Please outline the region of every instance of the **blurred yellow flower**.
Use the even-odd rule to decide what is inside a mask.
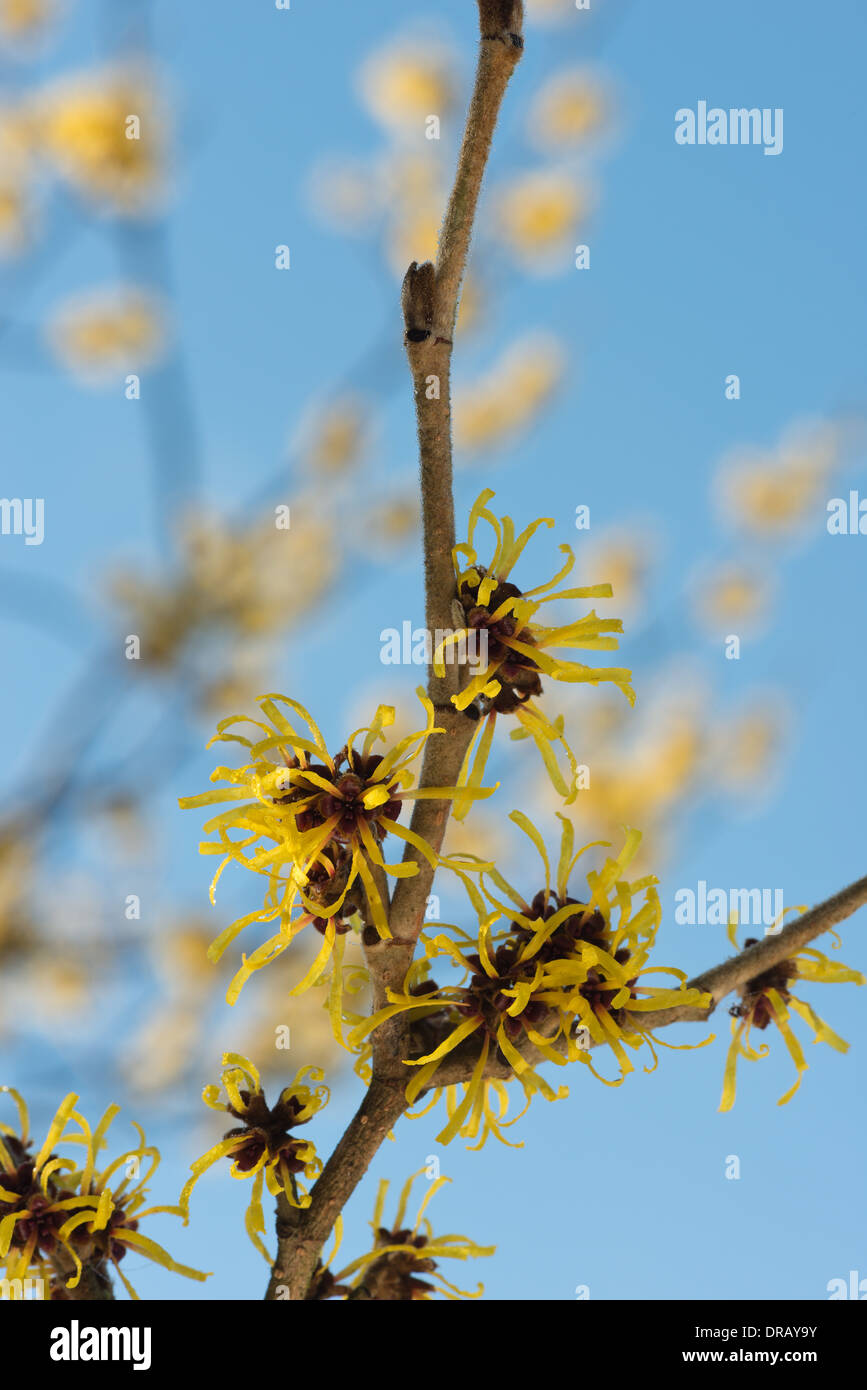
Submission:
[[[451,51],[442,45],[429,42],[422,43],[400,40],[370,55],[364,63],[359,76],[359,86],[362,99],[369,113],[392,134],[405,139],[424,138],[424,123],[429,114],[442,118],[452,109],[455,98],[453,75],[455,62]]]
[[[347,160],[324,160],[314,167],[309,184],[309,198],[316,215],[327,224],[344,234],[354,234],[366,229],[378,207],[378,199],[373,189],[370,172],[361,161]]]
[[[302,449],[305,465],[314,473],[322,473],[329,476],[346,472],[358,463],[366,446],[368,431],[368,408],[358,396],[346,395],[330,401],[313,415],[306,428]]]
[[[655,555],[655,548],[645,531],[637,526],[606,529],[597,536],[582,538],[579,554],[579,574],[584,581],[588,575],[605,574],[616,596],[618,611],[624,619],[633,618],[644,607],[649,574]]]
[[[56,15],[57,7],[56,0],[0,0],[0,40],[16,42],[39,35]]]
[[[395,551],[417,534],[420,521],[420,509],[417,495],[413,492],[394,496],[369,509],[362,516],[357,546],[368,558],[379,563],[393,564]]]
[[[466,820],[449,819],[442,852],[446,858],[460,860],[470,856],[485,862],[508,862],[509,827],[497,817],[488,813],[482,808],[476,808]]]
[[[29,967],[21,984],[29,997],[28,1014],[31,1022],[38,1021],[53,1028],[62,1018],[80,1014],[93,1002],[92,986],[95,982],[93,972],[85,967],[81,960],[71,955],[65,957],[58,954],[55,947],[50,955],[39,953]]]
[[[388,264],[402,278],[410,261],[435,260],[439,230],[446,193],[444,181],[444,167],[437,148],[425,141],[428,147],[420,153],[412,149],[400,148],[388,152],[378,164],[376,189],[385,215],[384,248]]]
[[[279,529],[274,514],[240,526],[208,514],[187,518],[180,532],[181,568],[177,575],[151,581],[133,573],[120,573],[112,583],[113,597],[125,607],[128,631],[140,637],[142,660],[162,669],[174,662],[197,638],[221,633],[232,642],[225,662],[219,665],[224,682],[227,663],[232,684],[244,689],[254,669],[246,670],[243,659],[250,642],[295,623],[326,590],[336,572],[340,557],[333,523],[319,505],[304,497],[288,504],[290,529]],[[215,692],[213,650],[206,662],[206,687]]]
[[[0,107],[0,256],[9,257],[16,255],[25,249],[33,234],[34,204],[31,189],[33,167],[31,134],[27,119],[17,107]]]
[[[138,1029],[132,1033],[122,1055],[121,1066],[125,1081],[140,1095],[159,1095],[180,1080],[202,1054],[202,1014],[196,1006],[183,1000],[171,1000],[156,1006]]]
[[[785,736],[792,713],[779,693],[758,698],[752,707],[723,722],[712,731],[712,751],[715,774],[719,783],[740,796],[747,788],[766,787]]]
[[[571,252],[574,237],[589,208],[589,195],[566,170],[549,168],[518,175],[502,188],[497,199],[493,232],[525,270],[542,273],[564,271],[572,265]]]
[[[668,684],[647,708],[643,708],[630,722],[627,732],[614,725],[609,741],[590,740],[588,734],[586,746],[592,748],[589,783],[581,786],[574,802],[565,807],[552,796],[543,779],[539,778],[538,793],[543,805],[568,815],[578,826],[614,840],[630,816],[643,819],[646,828],[644,845],[658,862],[664,855],[664,837],[669,835],[673,819],[687,797],[703,786],[707,768],[708,736],[702,710],[703,692],[686,689],[679,692]]]
[[[266,971],[261,974],[253,1008],[238,1019],[234,1018],[224,1026],[231,1030],[230,1045],[237,1051],[248,1055],[255,1050],[263,1078],[274,1077],[275,1084],[285,1080],[287,1050],[302,1053],[308,1062],[333,1074],[348,1065],[348,1054],[336,1045],[327,1008],[329,988],[327,981],[289,999],[287,978],[278,971]],[[360,988],[363,959],[360,943],[353,933],[346,940],[344,960],[347,973]],[[360,998],[356,998],[353,1007],[364,1008]],[[313,955],[308,952],[305,959],[312,963]],[[358,989],[353,989],[353,995],[358,996]]]
[[[564,353],[559,341],[551,335],[538,333],[525,335],[510,346],[483,376],[455,395],[454,430],[456,447],[465,453],[472,454],[508,442],[532,424],[562,379],[564,368]]]
[[[458,311],[457,326],[462,338],[478,329],[483,324],[485,311],[487,306],[487,298],[480,280],[471,274],[467,274],[462,285]]]
[[[162,308],[154,297],[138,289],[127,287],[88,293],[68,301],[56,313],[48,327],[50,341],[57,358],[80,379],[92,385],[115,380],[124,372],[140,372],[158,361],[166,343],[166,332]]]
[[[574,18],[576,14],[576,7],[575,0],[524,0],[527,20],[531,23],[549,26],[562,24],[570,18]]]
[[[386,254],[389,265],[397,275],[405,275],[407,264],[414,260],[419,262],[436,260],[439,229],[442,217],[441,207],[432,201],[402,211],[389,225],[386,237]]]
[[[0,176],[0,257],[11,257],[23,251],[32,239],[33,211],[29,191],[22,181],[14,176],[3,173]]]
[[[546,82],[537,94],[530,111],[528,119],[530,138],[539,149],[557,152],[571,148],[597,136],[608,127],[611,117],[611,99],[603,83],[597,75],[585,68],[578,67],[557,73]]]
[[[766,536],[785,534],[794,530],[811,515],[825,515],[824,494],[830,476],[839,463],[842,444],[841,431],[832,424],[796,427],[773,451],[738,451],[724,460],[717,478],[717,492],[723,510],[739,528]]]
[[[56,172],[80,194],[113,212],[129,214],[151,211],[162,184],[164,169],[164,145],[163,116],[157,111],[152,81],[139,70],[103,70],[57,81],[35,100],[34,124],[42,154]]]
[[[28,902],[28,890],[33,872],[33,850],[25,841],[9,834],[4,834],[0,839],[0,960],[23,953],[33,948],[33,929]]]
[[[699,578],[694,595],[694,608],[699,622],[714,634],[735,627],[739,634],[755,626],[765,615],[770,598],[770,584],[767,577],[754,567],[736,563],[728,563],[718,567]]]

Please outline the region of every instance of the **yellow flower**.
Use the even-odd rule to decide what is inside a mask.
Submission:
[[[80,295],[64,305],[55,315],[48,329],[54,351],[65,367],[84,380],[95,383],[114,380],[125,371],[140,372],[157,362],[165,347],[166,333],[161,306],[151,295],[131,288]]]
[[[356,548],[377,564],[393,564],[395,550],[408,542],[418,531],[420,516],[417,492],[394,495],[363,513],[356,540]]]
[[[56,14],[56,0],[0,0],[0,37],[14,42],[40,34]]]
[[[561,150],[579,145],[595,136],[608,125],[610,118],[610,98],[604,86],[596,74],[583,68],[575,68],[553,75],[537,94],[529,116],[530,133],[536,145],[544,149]]]
[[[716,635],[721,629],[730,630],[733,625],[738,625],[738,633],[750,630],[765,615],[770,595],[770,586],[767,578],[756,569],[740,564],[730,563],[718,567],[700,578],[695,598],[696,613],[703,625]]]
[[[738,795],[751,788],[767,789],[772,780],[775,762],[787,727],[791,720],[791,711],[782,696],[778,693],[772,697],[767,696],[713,730],[714,740],[715,774],[721,783]]]
[[[421,1069],[406,1087],[410,1103],[433,1085],[442,1060],[472,1036],[478,1044],[472,1076],[459,1101],[454,1087],[449,1087],[448,1123],[436,1139],[447,1144],[458,1133],[483,1145],[490,1132],[500,1139],[505,1105],[503,1087],[492,1086],[485,1073],[489,1057],[503,1057],[522,1086],[528,1104],[538,1090],[550,1101],[569,1094],[564,1086],[555,1093],[535,1071],[520,1050],[526,1042],[556,1066],[579,1060],[607,1085],[618,1086],[634,1068],[625,1049],[649,1045],[656,1068],[655,1038],[640,1026],[642,1013],[682,1004],[704,1006],[710,998],[686,987],[682,970],[647,965],[661,917],[655,877],[646,876],[630,884],[621,877],[641,841],[637,831],[628,831],[622,853],[586,876],[590,892],[585,903],[569,895],[569,876],[587,846],[575,853],[573,826],[564,816],[555,889],[547,853],[540,831],[519,811],[509,818],[527,834],[543,859],[544,888],[526,899],[494,868],[489,875],[496,894],[482,884],[488,907],[466,873],[459,871],[478,918],[477,936],[456,927],[425,941],[426,961],[414,964],[407,976],[403,993],[387,990],[389,1004],[351,1030],[350,1043],[360,1043],[384,1021],[402,1013],[418,1015],[412,1041],[423,1054],[405,1064]],[[446,959],[466,973],[461,984],[441,986],[423,977],[428,961]],[[612,1082],[598,1074],[589,1057],[590,1045],[609,1045],[619,1064],[620,1075]],[[643,975],[670,974],[679,982],[675,989],[640,984]],[[493,936],[491,926],[503,918],[510,925]],[[492,1096],[501,1104],[496,1115]]]
[[[290,1131],[307,1122],[329,1102],[329,1088],[319,1085],[315,1090],[303,1082],[307,1076],[314,1082],[321,1082],[323,1073],[315,1067],[302,1067],[291,1084],[282,1090],[274,1107],[267,1106],[258,1071],[249,1059],[233,1052],[224,1055],[221,1083],[228,1101],[221,1099],[221,1085],[207,1085],[202,1098],[210,1109],[231,1114],[241,1124],[227,1133],[221,1141],[191,1165],[191,1175],[179,1197],[179,1208],[187,1225],[191,1192],[203,1174],[223,1157],[232,1158],[231,1176],[240,1180],[253,1179],[253,1188],[244,1224],[251,1241],[270,1264],[272,1259],[259,1237],[265,1228],[262,1204],[263,1183],[273,1197],[283,1192],[292,1207],[303,1208],[310,1205],[310,1196],[300,1184],[299,1177],[315,1178],[323,1169],[312,1142],[295,1137]]]
[[[432,1198],[450,1179],[442,1175],[431,1182],[411,1228],[405,1225],[407,1207],[413,1183],[428,1170],[421,1169],[409,1178],[402,1190],[395,1218],[391,1226],[383,1225],[384,1208],[389,1186],[388,1180],[380,1180],[372,1223],[375,1247],[334,1275],[329,1267],[341,1246],[342,1222],[335,1226],[335,1247],[328,1259],[317,1269],[312,1297],[319,1300],[349,1296],[353,1289],[364,1288],[369,1298],[384,1301],[432,1301],[438,1291],[448,1300],[480,1298],[485,1290],[480,1283],[474,1293],[461,1290],[437,1271],[436,1260],[490,1257],[497,1247],[483,1247],[458,1234],[436,1236],[424,1213]],[[353,1283],[348,1286],[342,1282],[354,1275]],[[440,1289],[430,1279],[439,1280]]]
[[[563,170],[546,169],[516,176],[497,198],[495,233],[515,258],[528,270],[546,273],[566,270],[571,264],[571,250],[578,225],[589,211],[589,192],[578,185],[572,175]]]
[[[32,206],[28,188],[19,176],[4,170],[0,175],[0,256],[11,257],[20,253],[28,244],[31,238],[32,220]]]
[[[580,569],[581,574],[602,573],[607,575],[617,599],[619,609],[624,618],[637,616],[646,605],[651,570],[655,555],[653,544],[641,527],[635,526],[608,529],[597,538],[587,537],[582,546],[582,563]]]
[[[0,1090],[11,1095],[19,1111],[20,1134],[0,1124],[0,1258],[6,1259],[8,1278],[23,1278],[34,1263],[41,1268],[47,1260],[64,1272],[73,1267],[65,1287],[76,1288],[86,1265],[100,1278],[107,1279],[109,1266],[116,1271],[133,1300],[138,1297],[119,1266],[129,1248],[174,1272],[201,1281],[210,1276],[175,1262],[163,1248],[139,1230],[140,1221],[156,1213],[183,1214],[179,1207],[145,1207],[147,1186],[160,1162],[159,1150],[147,1145],[143,1129],[135,1124],[140,1142],[100,1170],[96,1165],[108,1131],[120,1107],[110,1105],[94,1131],[74,1108],[78,1097],[71,1092],[59,1106],[40,1151],[33,1156],[27,1108],[19,1092],[4,1086]],[[54,1149],[63,1144],[83,1145],[85,1161],[55,1155]],[[113,1186],[109,1185],[123,1167],[126,1175]],[[149,1164],[144,1177],[138,1172],[143,1159]],[[78,1125],[80,1133],[68,1133],[70,1122]]]
[[[330,478],[348,471],[357,464],[364,450],[368,428],[368,412],[361,400],[350,395],[332,401],[308,425],[304,448],[305,465],[313,472]]]
[[[630,818],[641,822],[657,860],[661,841],[667,837],[686,796],[702,785],[707,775],[707,733],[702,690],[690,684],[688,674],[678,667],[638,718],[638,728],[627,730],[609,721],[608,734],[597,728],[591,779],[566,811],[577,823],[609,838]],[[549,789],[545,788],[549,805],[555,803]]]
[[[796,1080],[778,1101],[778,1105],[786,1104],[799,1089],[804,1073],[808,1068],[800,1043],[791,1028],[789,1009],[793,1010],[812,1030],[814,1043],[824,1042],[841,1053],[847,1052],[849,1045],[822,1020],[806,1002],[793,995],[790,986],[796,979],[812,982],[865,984],[865,975],[829,958],[817,949],[805,947],[797,953],[753,978],[740,990],[741,1002],[730,1009],[732,1038],[727,1057],[720,1111],[730,1111],[735,1101],[737,1060],[740,1055],[751,1061],[763,1059],[771,1050],[766,1042],[757,1049],[750,1047],[750,1034],[753,1027],[763,1031],[773,1022],[782,1036],[796,1069]],[[728,933],[730,942],[737,950],[736,923],[730,923]],[[757,944],[755,937],[744,940],[744,948]]]
[[[738,526],[747,531],[767,536],[784,535],[793,531],[818,509],[824,514],[825,491],[830,477],[839,461],[843,441],[840,429],[828,423],[794,429],[774,450],[737,453],[724,461],[717,480],[717,489],[723,509]]]
[[[439,228],[442,217],[441,204],[431,201],[426,204],[419,204],[402,210],[390,222],[387,232],[387,254],[389,264],[397,274],[404,273],[408,258],[412,259],[436,260]]]
[[[150,210],[160,189],[163,159],[162,119],[156,109],[151,82],[141,71],[111,70],[59,81],[42,95],[35,106],[35,125],[43,155],[77,192],[115,213],[132,214]]]
[[[534,333],[521,338],[502,354],[485,374],[457,395],[455,406],[455,440],[457,448],[466,453],[475,453],[507,443],[532,425],[562,379],[564,367],[564,353],[558,340],[550,335]]]
[[[178,574],[154,582],[131,573],[122,573],[113,580],[113,595],[127,610],[124,630],[140,635],[142,662],[164,670],[184,657],[185,679],[189,682],[191,669],[202,685],[200,700],[215,700],[220,684],[248,688],[250,679],[259,687],[256,640],[297,621],[326,590],[337,572],[338,554],[333,526],[310,498],[293,499],[289,511],[290,530],[276,526],[274,514],[241,526],[232,526],[215,515],[185,519],[181,532],[181,562]],[[214,633],[224,636],[228,650],[223,660],[214,660]],[[197,638],[207,638],[204,669],[197,671]],[[220,682],[213,679],[215,665],[221,672]]]
[[[613,634],[623,631],[620,619],[599,619],[594,611],[566,625],[548,626],[532,621],[541,608],[550,601],[611,597],[610,584],[562,589],[557,587],[571,571],[576,560],[570,546],[559,546],[566,560],[552,580],[524,592],[508,579],[527,542],[541,525],[554,526],[553,518],[541,518],[530,524],[516,539],[512,518],[498,518],[486,508],[494,491],[484,490],[470,512],[467,541],[454,547],[453,556],[458,597],[468,626],[441,644],[433,656],[436,673],[445,674],[444,653],[449,642],[477,638],[487,664],[452,701],[478,720],[478,730],[470,743],[458,783],[470,791],[480,786],[498,715],[514,714],[522,727],[512,736],[533,738],[555,787],[566,800],[573,800],[576,760],[563,735],[562,718],[551,723],[532,699],[542,694],[542,674],[561,682],[594,684],[612,680],[632,703],[631,673],[624,668],[593,668],[549,653],[548,649],[616,650],[618,643]],[[491,559],[486,565],[479,564],[474,542],[478,520],[486,521],[497,538]],[[553,744],[565,750],[572,772],[572,786],[567,785],[558,767]],[[456,801],[454,814],[461,820],[471,805],[471,799]]]
[[[443,46],[427,43],[423,46],[400,41],[370,56],[362,67],[359,84],[363,101],[371,114],[392,133],[404,139],[423,138],[425,119],[430,115],[437,115],[442,119],[453,107],[455,96],[453,80],[454,62],[450,51]]]
[[[238,743],[249,750],[251,762],[237,770],[218,766],[210,780],[223,780],[227,787],[180,800],[183,809],[240,801],[205,824],[205,833],[217,832],[218,839],[201,844],[201,853],[225,855],[212,884],[211,898],[224,867],[233,861],[267,878],[264,906],[231,924],[213,943],[209,953],[215,962],[247,924],[281,919],[280,931],[244,961],[230,988],[228,998],[233,1003],[248,975],[279,956],[303,927],[312,922],[324,937],[322,948],[296,993],[317,980],[334,952],[332,1014],[339,1037],[342,937],[367,909],[381,938],[391,936],[375,875],[378,870],[397,878],[414,876],[419,871],[415,862],[385,863],[381,845],[390,834],[415,847],[435,869],[439,861],[428,843],[398,821],[405,802],[421,799],[446,800],[489,796],[495,788],[413,787],[412,767],[430,737],[443,731],[435,727],[433,706],[421,688],[417,692],[428,720],[424,729],[406,735],[383,754],[373,751],[395,719],[395,708],[380,704],[370,725],[355,731],[335,757],[329,753],[321,731],[304,707],[282,695],[263,696],[259,702],[269,724],[237,715],[220,721],[215,739]],[[266,735],[256,741],[228,730],[247,721]],[[308,727],[301,734],[279,707],[282,703]],[[304,909],[293,921],[295,905]]]

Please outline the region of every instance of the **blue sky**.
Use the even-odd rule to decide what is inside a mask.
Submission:
[[[675,888],[696,883],[782,885],[787,903],[815,903],[864,873],[865,538],[828,536],[823,508],[807,521],[804,537],[769,556],[780,585],[773,626],[733,663],[683,624],[677,600],[696,565],[734,549],[710,502],[718,460],[736,446],[771,447],[793,421],[863,409],[865,349],[863,6],[842,0],[820,9],[804,0],[609,3],[589,29],[577,14],[556,31],[531,29],[495,143],[491,180],[535,164],[521,126],[528,96],[558,66],[599,61],[621,94],[620,136],[595,171],[600,200],[586,232],[592,270],[504,282],[491,332],[455,352],[456,378],[475,376],[503,344],[532,326],[557,331],[570,349],[566,385],[527,439],[458,477],[458,515],[489,485],[512,516],[554,516],[550,543],[573,540],[575,505],[589,504],[594,527],[640,519],[662,554],[650,598],[672,652],[698,661],[722,709],[756,688],[782,686],[794,711],[786,765],[773,793],[751,815],[725,801],[696,812],[663,876],[660,954],[693,972],[726,955],[722,929],[673,923]],[[776,1108],[791,1066],[777,1039],[764,1065],[743,1068],[735,1111],[717,1114],[724,1039],[701,1051],[663,1054],[657,1072],[609,1090],[583,1074],[571,1077],[571,1098],[550,1106],[538,1100],[518,1127],[523,1150],[438,1148],[436,1117],[403,1124],[372,1172],[399,1181],[437,1152],[453,1181],[431,1208],[435,1226],[499,1246],[497,1257],[455,1277],[468,1286],[483,1278],[488,1298],[564,1299],[589,1284],[592,1298],[823,1298],[828,1280],[867,1269],[863,1165],[866,1029],[861,991],[817,986],[805,994],[853,1046],[847,1057],[810,1047],[811,1068],[791,1105]],[[367,155],[382,139],[356,96],[359,59],[395,34],[425,23],[456,44],[470,78],[476,7],[458,0],[431,7],[405,0],[350,7],[296,1],[291,8],[203,2],[153,5],[155,38],[176,95],[180,149],[167,239],[196,432],[200,495],[221,510],[237,511],[280,470],[296,422],[391,327],[395,342],[383,382],[377,477],[411,477],[416,459],[411,400],[400,360],[396,281],[370,250],[320,226],[306,196],[311,166],[323,154]],[[48,265],[30,288],[6,271],[14,327],[0,353],[4,431],[0,493],[46,498],[46,541],[38,549],[0,538],[7,597],[0,612],[4,678],[0,691],[1,757],[10,788],[37,766],[45,721],[100,641],[96,586],[111,561],[160,557],[146,445],[135,406],[116,391],[89,392],[50,369],[38,327],[59,297],[116,275],[106,232],[57,215]],[[334,723],[347,709],[347,671],[363,685],[379,678],[378,631],[423,613],[418,567],[412,556],[374,572],[303,644],[275,653],[274,682]],[[156,1231],[179,1259],[217,1272],[204,1288],[134,1264],[142,1296],[259,1298],[266,1269],[243,1235],[241,1186],[217,1175],[199,1189],[189,1232]],[[152,884],[155,896],[204,906],[208,868],[195,855],[198,827],[176,809],[176,797],[204,787],[212,759],[203,752],[154,801],[169,873]],[[774,159],[755,148],[683,148],[674,142],[674,111],[697,104],[784,108],[785,150]],[[11,1060],[12,1079],[33,1082],[44,1104],[74,1085],[94,1107],[104,1095],[75,1034],[25,1046]],[[81,1],[38,71],[48,74],[97,61],[102,52],[100,7]],[[44,626],[19,620],[18,596],[58,580],[82,603],[68,614],[50,597]],[[369,1178],[347,1209],[347,1259],[359,1249],[376,1186]],[[622,650],[640,696],[660,654],[626,635]],[[356,1094],[343,1085],[317,1131],[317,1146],[327,1153]],[[178,1190],[191,1154],[168,1135],[163,1201]],[[867,969],[862,919],[843,927],[845,961]],[[275,273],[273,248],[291,244],[292,271]],[[133,741],[122,715],[108,735],[113,748]],[[857,459],[839,487],[867,487]],[[741,400],[724,399],[727,373],[741,376]],[[62,866],[78,853],[60,840],[53,852]],[[729,1155],[740,1158],[740,1180],[724,1177]],[[671,1030],[672,1042],[697,1040],[686,1026]]]

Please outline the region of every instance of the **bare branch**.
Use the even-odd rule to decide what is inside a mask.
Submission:
[[[452,465],[450,365],[459,298],[482,183],[496,123],[506,87],[522,51],[522,6],[518,0],[479,0],[481,43],[477,71],[453,188],[442,227],[436,268],[412,265],[404,282],[403,305],[407,327],[406,346],[413,379],[419,437],[427,627],[430,634],[452,627],[455,586],[452,555],[455,540]],[[454,785],[475,727],[470,717],[455,710],[449,699],[459,690],[460,668],[447,666],[444,678],[429,673],[429,691],[443,732],[427,743],[420,781],[422,787]],[[434,874],[426,860],[410,847],[405,857],[419,864],[418,876],[398,881],[393,900],[392,927],[396,944],[382,953],[390,984],[398,984],[409,967]],[[450,813],[448,802],[418,801],[410,827],[439,853]]]

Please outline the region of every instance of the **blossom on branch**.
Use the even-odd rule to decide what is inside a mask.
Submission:
[[[804,947],[800,951],[750,980],[741,988],[741,1002],[730,1009],[732,1038],[727,1057],[720,1111],[730,1111],[735,1101],[737,1060],[740,1055],[753,1062],[769,1056],[770,1046],[764,1042],[756,1049],[750,1046],[750,1035],[753,1027],[763,1031],[773,1022],[780,1032],[797,1072],[795,1082],[778,1100],[778,1105],[786,1104],[799,1089],[804,1073],[808,1068],[800,1043],[791,1028],[789,1009],[794,1010],[812,1030],[814,1043],[824,1042],[839,1052],[846,1053],[850,1045],[831,1029],[813,1010],[809,1004],[793,995],[790,986],[797,979],[809,982],[865,984],[865,976],[814,948]],[[735,922],[729,924],[728,936],[732,945],[737,948]],[[744,948],[757,944],[757,939],[749,938],[744,941]]]
[[[424,1213],[432,1198],[450,1179],[444,1176],[432,1180],[411,1228],[405,1225],[406,1211],[413,1183],[428,1170],[423,1168],[409,1178],[402,1189],[393,1225],[383,1225],[384,1210],[389,1184],[386,1179],[380,1180],[373,1218],[374,1247],[335,1275],[330,1268],[341,1244],[342,1222],[337,1226],[335,1248],[327,1262],[316,1271],[311,1297],[320,1300],[331,1298],[367,1298],[380,1301],[432,1301],[438,1291],[449,1301],[482,1297],[485,1288],[479,1283],[475,1292],[464,1291],[448,1281],[437,1269],[437,1259],[465,1259],[492,1256],[496,1248],[479,1246],[464,1236],[455,1234],[436,1236]],[[351,1286],[343,1282],[354,1275]],[[431,1279],[439,1281],[440,1289]]]
[[[624,668],[597,668],[551,653],[550,649],[616,650],[623,623],[617,619],[599,619],[594,611],[568,624],[549,626],[535,621],[536,613],[550,601],[612,597],[610,584],[564,589],[558,587],[574,567],[575,557],[570,545],[560,545],[566,560],[552,579],[524,592],[508,579],[525,546],[540,526],[554,526],[551,518],[538,518],[516,537],[511,517],[498,518],[486,507],[494,491],[484,490],[470,512],[467,541],[453,547],[457,598],[465,614],[466,627],[442,641],[433,656],[436,674],[445,675],[445,647],[474,634],[485,633],[487,664],[451,701],[480,723],[467,752],[458,782],[469,792],[455,802],[454,815],[463,819],[472,803],[469,793],[481,783],[498,715],[515,715],[521,726],[512,737],[534,739],[555,789],[568,801],[574,800],[577,762],[563,735],[562,717],[552,723],[533,700],[543,694],[542,675],[567,683],[613,683],[634,703],[630,672]],[[485,520],[494,532],[496,542],[489,563],[480,565],[474,543],[478,521]],[[568,784],[557,762],[557,749],[565,753],[572,774]]]
[[[257,1068],[249,1059],[234,1053],[225,1053],[220,1085],[206,1085],[201,1098],[210,1109],[230,1114],[241,1122],[191,1165],[191,1175],[180,1194],[179,1207],[187,1225],[191,1192],[203,1174],[223,1157],[232,1158],[231,1176],[240,1180],[254,1179],[244,1225],[253,1244],[270,1263],[272,1259],[259,1237],[265,1228],[262,1206],[263,1184],[273,1197],[283,1193],[292,1207],[304,1208],[310,1205],[310,1197],[298,1181],[299,1175],[313,1179],[321,1172],[322,1164],[311,1141],[297,1138],[290,1130],[307,1123],[327,1104],[331,1094],[324,1084],[313,1089],[304,1082],[308,1076],[312,1082],[322,1082],[323,1071],[309,1066],[298,1071],[294,1081],[282,1090],[275,1105],[267,1105]]]
[[[590,846],[574,851],[574,826],[563,816],[559,864],[554,885],[544,841],[535,826],[519,811],[510,817],[537,846],[544,868],[544,887],[526,899],[495,868],[487,871],[496,894],[483,885],[484,898],[465,873],[458,869],[479,920],[475,935],[455,926],[425,942],[427,961],[446,959],[465,973],[460,984],[441,986],[423,977],[424,961],[410,967],[403,993],[387,990],[389,1004],[351,1030],[350,1043],[361,1042],[385,1020],[410,1012],[420,1020],[413,1037],[421,1054],[406,1063],[420,1069],[406,1088],[410,1103],[433,1085],[442,1061],[473,1036],[478,1043],[470,1078],[458,1100],[456,1087],[449,1087],[449,1120],[437,1140],[445,1144],[458,1134],[485,1142],[490,1132],[500,1138],[507,1100],[501,1087],[489,1094],[488,1059],[505,1062],[522,1086],[528,1104],[538,1090],[550,1101],[567,1096],[566,1087],[555,1093],[524,1056],[529,1047],[557,1066],[580,1060],[604,1084],[617,1087],[634,1068],[627,1051],[649,1046],[656,1069],[658,1039],[641,1026],[641,1013],[680,1005],[707,1006],[711,997],[687,986],[684,971],[647,964],[662,916],[654,876],[648,875],[630,884],[622,877],[640,842],[638,831],[627,831],[622,853],[587,874],[588,894],[585,902],[569,895],[569,879],[578,859]],[[600,1074],[589,1058],[591,1046],[609,1046],[619,1064],[619,1076],[611,1081]],[[649,974],[673,975],[678,986],[668,988],[641,982]],[[493,924],[505,918],[506,929],[493,934]],[[494,1112],[492,1096],[500,1105],[499,1115]]]
[[[145,1206],[147,1186],[160,1163],[159,1150],[147,1144],[143,1129],[134,1123],[140,1142],[100,1169],[97,1161],[108,1131],[121,1107],[110,1105],[94,1130],[74,1108],[78,1097],[71,1092],[58,1107],[40,1151],[33,1155],[27,1106],[17,1090],[3,1086],[0,1091],[11,1095],[19,1111],[19,1134],[3,1123],[0,1129],[0,1259],[4,1260],[7,1279],[26,1279],[31,1268],[50,1276],[55,1297],[66,1298],[65,1290],[77,1288],[85,1268],[106,1282],[109,1268],[115,1270],[133,1300],[139,1297],[119,1266],[129,1248],[172,1271],[203,1282],[209,1275],[175,1262],[162,1247],[138,1229],[143,1218],[160,1213],[184,1215],[178,1206]],[[83,1145],[85,1161],[53,1152],[60,1145]],[[139,1173],[142,1159],[149,1164],[143,1176]],[[69,1133],[69,1124],[77,1124],[80,1133]]]
[[[400,879],[419,873],[415,862],[385,863],[381,846],[389,834],[414,847],[435,869],[440,861],[429,844],[411,829],[398,823],[405,802],[420,799],[450,800],[459,794],[459,787],[414,787],[412,767],[430,737],[443,731],[435,726],[433,706],[421,688],[417,691],[426,715],[426,727],[403,737],[383,754],[373,751],[396,716],[393,706],[380,705],[370,725],[355,731],[335,757],[329,753],[321,731],[305,708],[284,696],[270,694],[259,701],[269,723],[237,716],[220,721],[215,739],[239,743],[248,749],[251,761],[239,770],[218,766],[211,779],[226,781],[227,787],[180,800],[184,808],[240,801],[205,824],[206,833],[216,832],[217,840],[202,843],[201,853],[225,855],[211,886],[211,898],[224,867],[233,861],[267,878],[264,906],[232,923],[213,943],[208,953],[215,962],[246,925],[280,918],[280,931],[244,961],[229,990],[232,1003],[249,974],[276,958],[310,922],[323,936],[323,946],[296,993],[316,982],[334,955],[333,1017],[340,1019],[341,936],[367,918],[382,939],[390,936],[386,907],[375,879],[380,872]],[[265,735],[255,741],[229,730],[240,722],[256,725]],[[302,735],[277,704],[284,704],[307,725]],[[460,797],[486,797],[494,790],[477,786]]]

